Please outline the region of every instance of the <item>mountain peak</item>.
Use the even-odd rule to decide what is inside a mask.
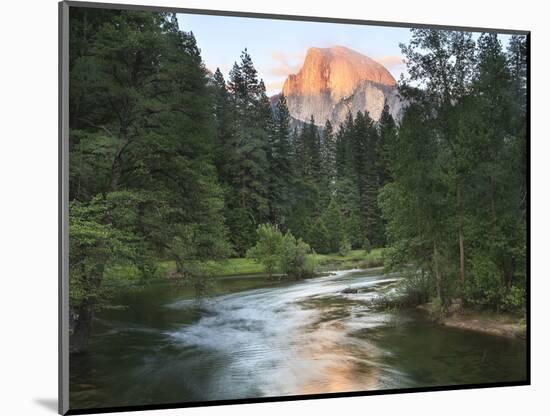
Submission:
[[[386,97],[389,93],[393,93],[396,87],[396,81],[390,73],[384,66],[367,56],[344,46],[337,45],[325,48],[313,47],[308,49],[301,69],[295,74],[289,75],[283,86],[283,93],[287,98],[287,102],[292,116],[300,120],[308,120],[312,114],[320,126],[328,119],[335,121],[335,111],[342,112],[344,107],[349,107],[350,100],[357,102],[356,92],[361,89],[360,100],[364,104],[356,103],[362,111],[369,110],[371,117],[376,120]],[[372,109],[376,109],[373,115]]]
[[[335,101],[351,94],[360,81],[366,80],[389,86],[394,86],[396,81],[386,68],[369,57],[346,47],[338,45],[326,48],[311,47],[307,51],[303,66],[297,74],[290,75],[283,86],[283,93],[287,96],[294,94],[305,95],[329,92]]]

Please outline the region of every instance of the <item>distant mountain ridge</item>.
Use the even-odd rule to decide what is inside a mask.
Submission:
[[[390,73],[384,66],[367,56],[342,46],[336,46],[328,48],[312,48],[308,49],[303,65],[297,74],[290,74],[283,85],[282,92],[286,98],[290,114],[295,119],[306,122],[313,116],[317,125],[324,125],[327,119],[337,126],[342,123],[349,110],[354,115],[359,111],[368,111],[371,118],[377,122],[379,118],[386,100],[394,117],[398,119],[401,108],[401,102],[398,95],[396,81]]]

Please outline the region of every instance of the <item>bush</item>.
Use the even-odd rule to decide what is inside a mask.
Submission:
[[[300,239],[297,239],[288,231],[283,238],[279,262],[281,271],[289,276],[296,278],[304,278],[313,276],[316,268],[316,260],[309,245]]]
[[[306,254],[305,261],[303,267],[302,276],[305,277],[313,277],[318,266],[318,262],[316,256],[312,254],[308,254],[307,256]]]
[[[418,271],[407,274],[400,287],[402,294],[402,303],[413,306],[424,304],[430,300],[432,293],[432,287],[428,275]]]
[[[466,280],[465,291],[465,298],[468,303],[482,307],[487,307],[495,309],[499,308],[502,295],[501,278],[497,265],[488,257],[481,255],[476,255],[471,262],[471,278]]]
[[[513,312],[521,310],[525,307],[525,292],[523,289],[516,286],[511,286],[507,294],[503,297],[502,304],[502,309],[507,310],[505,311]]]
[[[380,296],[375,297],[366,303],[368,306],[377,310],[391,310],[412,307],[427,303],[430,299],[432,293],[429,279],[427,274],[419,272],[410,272],[405,278],[398,283],[395,290],[390,290]],[[439,311],[444,309],[442,303],[439,299],[435,299],[431,308],[435,307],[436,313],[439,317]]]
[[[327,253],[333,253],[338,251],[340,243],[344,236],[343,221],[340,208],[335,200],[331,200],[328,206],[321,216],[322,223],[326,227],[327,235],[326,239]],[[314,244],[313,246],[317,252],[320,252]]]
[[[339,255],[342,256],[342,257],[347,255],[351,249],[351,245],[349,241],[350,240],[345,239],[341,241],[339,248]]]
[[[257,232],[258,241],[255,246],[247,251],[247,257],[261,263],[264,267],[266,272],[272,277],[274,271],[279,270],[283,273],[296,279],[309,277],[313,276],[317,265],[315,257],[310,246],[301,239],[297,239],[289,232],[283,235],[276,226],[269,224],[263,224],[258,227]]]
[[[257,241],[256,245],[247,251],[247,257],[261,263],[264,267],[270,278],[271,278],[275,269],[279,265],[281,258],[281,252],[283,244],[283,235],[276,226],[269,224],[261,224],[257,230]]]
[[[365,237],[363,241],[362,249],[364,250],[367,255],[369,254],[372,249],[371,243],[367,237]]]
[[[360,249],[363,243],[363,235],[360,218],[357,214],[353,213],[342,222],[343,228],[343,235],[346,236],[350,243],[352,249]]]
[[[431,302],[431,306],[430,315],[432,319],[438,321],[444,318],[446,312],[444,303],[440,297],[434,297]]]
[[[329,233],[323,221],[319,217],[313,224],[308,233],[307,239],[313,248],[319,253],[325,254],[329,253],[331,249],[328,241],[329,239]]]

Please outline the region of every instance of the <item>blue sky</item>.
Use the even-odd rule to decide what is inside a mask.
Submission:
[[[295,73],[300,69],[308,47],[328,47],[338,45],[345,46],[371,57],[385,66],[397,80],[405,69],[399,47],[399,42],[408,43],[410,36],[409,29],[401,28],[330,23],[275,20],[236,17],[178,14],[179,27],[185,31],[193,31],[206,66],[213,72],[218,66],[226,78],[234,62],[238,61],[242,50],[246,47],[250,53],[260,77],[263,78],[269,95],[280,92],[283,83],[289,73]],[[502,38],[503,43],[507,43],[507,39]]]

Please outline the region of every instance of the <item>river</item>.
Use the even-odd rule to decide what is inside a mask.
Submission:
[[[134,405],[318,393],[341,392],[523,380],[526,376],[525,342],[440,326],[429,321],[422,313],[412,310],[384,313],[368,309],[367,301],[390,289],[398,277],[381,275],[379,270],[337,272],[333,275],[296,282],[272,282],[256,277],[230,277],[219,280],[216,290],[220,294],[201,301],[194,300],[187,289],[164,283],[152,284],[145,289],[120,295],[118,301],[128,307],[120,310],[105,310],[98,314],[88,354],[70,356],[70,407],[75,408]],[[358,293],[341,293],[349,287],[358,289]]]

